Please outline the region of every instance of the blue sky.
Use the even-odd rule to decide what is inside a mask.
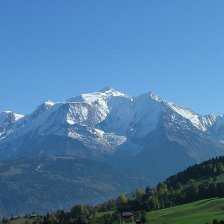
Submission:
[[[200,0],[112,0],[46,0],[42,1],[28,0],[12,0],[8,1],[0,1],[0,111],[7,110],[12,110],[19,113],[30,113],[37,105],[46,100],[61,101],[80,93],[96,91],[106,86],[111,86],[130,95],[138,95],[151,90],[162,97],[178,104],[187,106],[202,114],[214,113],[219,114],[224,112],[224,15],[223,11],[224,1]]]

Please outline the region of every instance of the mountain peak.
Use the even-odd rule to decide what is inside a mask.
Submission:
[[[1,112],[0,115],[0,123],[4,122],[6,119],[11,119],[12,121],[16,121],[25,116],[23,115],[17,114],[11,111],[3,111],[5,112]]]
[[[151,91],[147,94],[151,97],[150,98],[159,102],[163,101],[162,100],[158,95]]]
[[[123,97],[128,98],[128,96],[127,95],[123,93],[118,91],[111,87],[106,87],[96,92],[86,93],[70,98],[65,101],[68,102],[84,102],[82,101],[88,102],[92,102],[97,100],[97,99],[114,97]]]
[[[105,87],[98,92],[118,92],[112,87],[109,86]]]
[[[32,114],[34,117],[38,116],[39,114],[45,111],[55,104],[55,103],[49,100],[46,101],[39,105],[36,109]]]
[[[54,105],[55,103],[50,100],[48,100],[44,102],[44,105],[49,107]]]
[[[48,100],[44,102],[37,107],[36,112],[38,110],[47,109],[55,104],[55,103],[49,100]]]
[[[163,100],[157,95],[151,91],[150,92],[142,94],[136,98],[148,100],[158,101],[156,102],[162,102]]]
[[[119,96],[127,98],[128,96],[125,94],[119,91],[114,89],[115,88],[110,87],[106,87],[102,89],[98,92],[104,94],[108,96],[113,96],[118,97],[116,96],[121,97]]]
[[[12,111],[8,110],[5,111],[1,112],[0,113],[2,115],[7,115],[11,114],[17,116],[17,115],[21,117],[25,115],[18,114]]]

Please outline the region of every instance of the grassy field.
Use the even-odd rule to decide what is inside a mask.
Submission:
[[[112,215],[114,212],[114,210],[110,210],[112,211],[102,212],[98,212],[96,215],[96,217],[101,217],[105,215]]]
[[[147,219],[149,224],[207,224],[207,223],[211,224],[213,220],[215,218],[219,220],[224,218],[224,198],[215,198],[211,199],[207,199],[187,204],[174,207],[160,210],[147,213]]]
[[[20,219],[12,220],[9,221],[9,224],[26,224],[24,223],[28,224],[32,224],[33,221],[36,221],[36,218],[31,219],[29,218],[30,219],[21,218]]]
[[[224,219],[224,198],[213,198],[211,199],[207,199],[183,205],[177,206],[170,208],[150,212],[146,214],[148,224],[208,224],[212,224],[212,221],[215,219],[219,220]],[[35,219],[29,220],[21,219],[17,220],[13,220],[9,222],[12,224],[20,224],[29,223],[31,224]],[[113,213],[113,211],[102,213],[98,213],[97,217],[104,215]],[[131,224],[133,223],[128,223]]]
[[[212,224],[213,220],[215,219],[220,220],[224,220],[224,198],[211,198],[213,199],[208,199],[202,200],[195,202],[174,207],[155,211],[147,213],[146,215],[147,219],[147,224]],[[131,223],[129,222],[129,224],[133,224]]]

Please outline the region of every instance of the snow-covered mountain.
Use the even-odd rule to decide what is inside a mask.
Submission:
[[[196,113],[189,109],[161,99],[160,97],[150,92],[136,97],[131,97],[112,88],[106,88],[98,92],[80,95],[69,99],[64,102],[59,102],[55,103],[51,101],[43,102],[33,113],[24,116],[16,114],[12,112],[2,112],[0,115],[0,154],[2,159],[10,157],[30,155],[46,155],[69,154],[90,158],[99,159],[124,152],[129,156],[135,155],[141,152],[149,142],[150,135],[163,132],[168,139],[186,147],[187,155],[196,161],[200,161],[209,157],[224,154],[224,116],[208,115],[204,116]],[[205,138],[205,146],[197,140],[190,138],[192,137],[185,138],[183,134],[187,132],[198,139]],[[206,147],[210,147],[209,152],[202,151]]]
[[[61,102],[47,101],[37,107],[35,111],[27,115],[21,115],[8,111],[0,113],[0,161],[0,167],[2,174],[0,185],[0,191],[9,193],[0,195],[0,201],[7,201],[7,212],[3,209],[6,205],[0,207],[0,213],[27,211],[43,208],[47,211],[54,209],[58,203],[68,207],[66,195],[74,195],[74,186],[76,190],[74,198],[69,201],[69,205],[84,202],[91,203],[92,194],[96,198],[104,200],[108,198],[107,192],[111,192],[115,195],[123,191],[129,191],[134,188],[155,184],[167,177],[195,163],[220,155],[224,155],[224,115],[201,115],[189,109],[162,99],[151,92],[135,97],[129,96],[111,88],[106,88],[98,92],[80,95]],[[62,195],[59,190],[49,192],[49,186],[56,189],[61,188],[67,193]],[[27,204],[27,197],[33,198],[37,206]],[[16,197],[18,192],[26,197]],[[101,191],[106,186],[106,191]],[[46,205],[42,202],[50,202]],[[91,192],[88,197],[87,192]]]
[[[0,114],[0,139],[2,135],[3,136],[4,133],[10,132],[10,128],[12,127],[14,123],[25,116],[18,114],[14,113],[11,111],[5,111],[1,113]]]

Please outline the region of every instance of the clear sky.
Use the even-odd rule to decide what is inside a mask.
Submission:
[[[10,0],[0,1],[0,111],[7,110],[12,110],[19,113],[30,113],[37,105],[46,100],[61,101],[84,92],[98,91],[107,85],[131,95],[138,95],[151,90],[166,99],[191,108],[196,111],[203,114],[214,113],[219,114],[224,112],[224,0],[108,0]]]

